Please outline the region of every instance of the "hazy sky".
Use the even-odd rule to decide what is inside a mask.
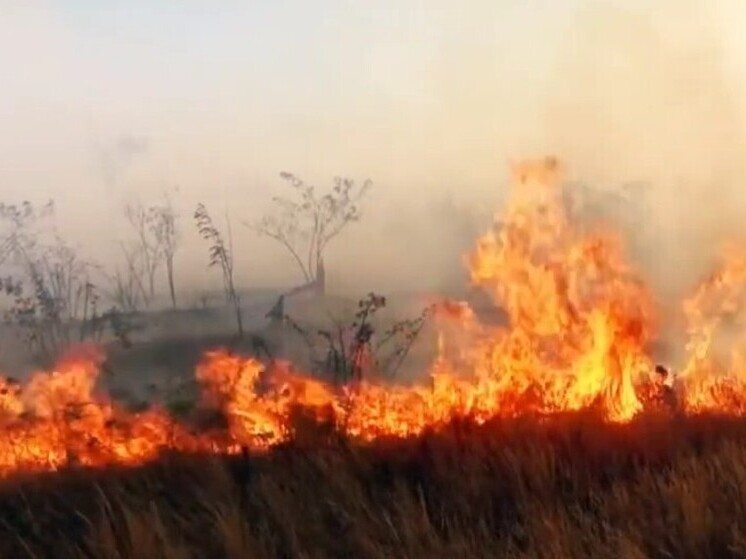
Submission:
[[[545,0],[300,1],[0,0],[0,200],[56,198],[64,231],[96,259],[112,259],[114,241],[124,236],[121,204],[136,196],[148,202],[166,187],[179,186],[187,245],[179,261],[180,274],[198,284],[204,279],[205,246],[194,236],[190,215],[199,200],[220,216],[228,205],[242,247],[237,258],[241,282],[248,284],[293,283],[291,261],[277,263],[273,245],[241,230],[238,221],[258,217],[282,184],[277,173],[290,170],[324,187],[338,174],[375,181],[365,221],[334,247],[328,268],[332,281],[365,289],[421,283],[429,289],[461,264],[457,256],[464,242],[440,214],[447,195],[477,221],[499,204],[508,160],[552,151],[563,156],[575,176],[609,185],[642,178],[657,184],[653,197],[668,238],[678,238],[679,228],[703,202],[680,202],[679,189],[684,182],[700,193],[719,184],[721,207],[703,212],[702,228],[721,223],[720,210],[737,215],[742,165],[746,59],[746,8],[742,2]]]

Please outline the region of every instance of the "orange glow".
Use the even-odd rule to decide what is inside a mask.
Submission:
[[[608,421],[625,422],[642,412],[665,391],[675,396],[680,411],[746,414],[746,355],[743,351],[741,311],[746,290],[746,251],[732,246],[725,251],[722,267],[701,284],[682,306],[687,325],[686,355],[675,379],[656,369],[648,348],[656,334],[655,306],[645,283],[625,260],[621,239],[607,231],[580,231],[568,220],[562,199],[562,168],[552,158],[515,164],[513,193],[505,213],[496,216],[494,228],[477,240],[475,250],[465,258],[473,285],[485,291],[509,318],[504,326],[485,325],[465,302],[444,301],[435,305],[430,316],[438,328],[438,355],[428,371],[428,383],[412,386],[384,384],[367,377],[342,388],[296,372],[289,362],[267,364],[218,349],[205,354],[195,373],[203,392],[201,406],[221,412],[227,425],[208,429],[191,429],[157,406],[143,413],[127,412],[94,390],[103,355],[95,348],[84,347],[61,359],[54,371],[37,373],[23,387],[0,379],[0,476],[19,471],[53,470],[69,465],[139,464],[156,458],[164,449],[229,453],[244,447],[259,451],[291,438],[295,413],[300,410],[314,421],[332,423],[348,436],[368,441],[383,436],[409,436],[440,427],[460,416],[483,422],[492,418],[537,415],[594,408]]]

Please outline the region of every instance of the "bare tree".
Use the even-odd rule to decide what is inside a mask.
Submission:
[[[85,318],[94,291],[92,280],[93,272],[99,267],[90,261],[80,257],[79,253],[56,234],[52,245],[41,247],[33,263],[34,270],[45,284],[50,297],[55,301],[64,319],[77,321]]]
[[[250,228],[279,242],[290,254],[307,282],[324,281],[318,272],[323,269],[323,255],[329,243],[341,233],[348,224],[359,220],[360,215],[359,203],[371,187],[371,182],[367,180],[358,186],[352,179],[336,177],[331,191],[319,196],[315,186],[307,184],[293,174],[285,172],[280,174],[281,178],[288,182],[293,191],[292,198],[274,197],[275,211],[264,216],[257,224],[244,223]],[[319,289],[323,291],[323,284]]]
[[[108,285],[105,293],[113,304],[123,312],[130,313],[139,311],[147,296],[147,291],[145,287],[146,272],[142,257],[142,252],[139,244],[119,242],[119,245],[123,259],[123,263],[117,265],[112,274],[106,274]]]
[[[205,206],[201,202],[197,207],[194,216],[199,234],[202,238],[211,243],[209,250],[209,267],[220,266],[222,272],[224,289],[227,301],[233,305],[237,324],[238,337],[242,339],[244,334],[240,302],[240,297],[236,290],[234,280],[234,266],[232,248],[232,237],[230,225],[230,220],[226,217],[228,224],[228,244],[226,244],[221,233],[215,226]]]
[[[129,204],[125,207],[125,215],[136,236],[136,256],[130,248],[128,261],[136,259],[139,267],[141,267],[145,277],[142,287],[142,301],[147,306],[152,302],[156,293],[156,279],[159,268],[164,266],[172,306],[176,308],[176,294],[174,272],[174,259],[179,245],[180,237],[178,229],[178,216],[173,206],[170,196],[166,192],[163,204],[146,206],[141,203]]]
[[[170,197],[166,194],[164,203],[159,206],[154,206],[149,209],[152,216],[150,223],[151,231],[156,241],[161,256],[165,264],[166,276],[171,302],[174,309],[177,305],[174,272],[174,261],[180,240],[180,233],[178,227],[178,215],[174,208]]]
[[[0,203],[0,252],[0,264],[11,268],[17,273],[23,273],[32,259],[32,255],[50,222],[55,210],[53,201],[50,200],[39,209],[28,201],[23,201],[20,205]]]
[[[26,334],[26,342],[36,355],[46,360],[53,359],[59,351],[71,343],[76,327],[80,342],[92,332],[88,324],[95,318],[97,297],[94,285],[91,280],[95,265],[79,256],[76,250],[64,242],[54,228],[54,207],[51,202],[38,209],[28,202],[17,205],[0,204],[0,263],[9,273],[2,282],[3,291],[14,299],[6,317]]]
[[[139,253],[137,257],[143,267],[145,275],[145,281],[142,295],[144,304],[148,307],[155,295],[155,280],[158,268],[161,263],[160,254],[160,247],[153,233],[153,213],[141,203],[126,204],[124,211],[126,217],[136,236],[136,246]]]
[[[47,362],[51,361],[65,348],[75,341],[83,341],[94,333],[90,327],[97,315],[97,293],[91,277],[94,266],[76,255],[69,247],[63,245],[51,248],[35,258],[29,266],[27,280],[29,294],[24,296],[25,290],[19,291],[8,314],[9,318],[22,328],[26,335],[26,342],[36,354]]]

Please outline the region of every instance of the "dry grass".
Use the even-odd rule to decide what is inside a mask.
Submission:
[[[167,456],[155,464],[135,470],[74,471],[6,482],[0,490],[0,557],[4,559],[98,557],[116,559],[327,557],[381,558],[524,557],[693,558],[746,556],[746,421],[710,417],[680,418],[648,416],[626,426],[603,426],[591,415],[580,414],[547,421],[502,421],[482,427],[456,422],[447,432],[409,441],[383,441],[369,447],[355,446],[324,431],[304,427],[294,442],[263,457],[215,457]]]

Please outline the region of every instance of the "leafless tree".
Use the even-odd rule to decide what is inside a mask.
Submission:
[[[40,247],[33,268],[45,285],[50,297],[55,301],[64,320],[85,320],[94,291],[93,274],[98,268],[94,263],[81,257],[77,250],[67,244],[63,239],[56,235],[52,244],[48,246]]]
[[[20,205],[0,203],[0,265],[11,268],[16,272],[22,272],[31,261],[33,252],[48,229],[55,210],[54,204],[51,200],[38,209],[30,201],[24,201]]]
[[[109,283],[105,293],[110,301],[122,312],[129,313],[138,311],[144,303],[147,296],[147,291],[145,287],[146,271],[139,243],[128,243],[120,242],[119,246],[123,261],[115,267],[113,273],[105,275]]]
[[[78,328],[78,339],[82,342],[90,333],[89,323],[96,315],[97,296],[92,280],[92,273],[97,267],[91,262],[80,257],[76,250],[63,241],[53,226],[54,207],[51,202],[38,209],[27,201],[19,205],[0,204],[0,263],[7,273],[2,283],[3,291],[12,297],[12,304],[6,316],[26,334],[26,342],[38,356],[48,360],[73,341],[74,330]]]
[[[180,236],[178,228],[178,217],[170,197],[166,192],[163,204],[146,206],[141,203],[128,204],[125,208],[125,215],[136,236],[136,243],[137,255],[133,254],[131,249],[128,249],[130,262],[136,257],[138,265],[143,270],[145,279],[141,296],[143,302],[146,306],[150,304],[156,295],[156,280],[159,268],[164,267],[172,306],[176,308],[176,296],[174,264],[175,255],[179,246]]]
[[[322,267],[324,253],[330,242],[340,234],[348,224],[359,220],[361,214],[359,204],[372,185],[368,180],[359,185],[351,179],[336,177],[331,191],[320,195],[314,185],[309,185],[293,174],[284,172],[279,176],[288,183],[294,192],[290,198],[282,197],[273,197],[274,211],[266,215],[257,223],[244,223],[261,235],[268,236],[281,244],[289,252],[307,283],[317,280],[317,273]]]
[[[45,278],[46,287],[62,311],[71,318],[76,318],[80,307],[80,298],[83,288],[74,281],[86,273],[92,264],[81,259],[75,250],[65,243],[54,228],[54,205],[51,201],[39,208],[26,201],[19,205],[9,204],[0,204],[0,263],[11,275],[15,274],[18,283],[29,280],[35,275]]]
[[[174,263],[175,255],[179,246],[180,238],[180,232],[178,228],[178,215],[174,208],[170,196],[166,195],[163,205],[154,206],[149,209],[152,216],[150,223],[151,231],[156,241],[161,256],[165,264],[166,277],[172,305],[175,309],[177,305],[174,271]]]
[[[209,250],[209,267],[220,266],[222,273],[224,289],[227,301],[232,304],[235,312],[237,327],[238,337],[242,339],[244,334],[240,302],[240,297],[236,290],[234,280],[234,265],[232,247],[232,237],[230,225],[230,220],[226,217],[228,224],[228,243],[225,242],[222,235],[215,225],[205,206],[201,202],[197,207],[194,216],[199,234],[202,238],[211,243]]]
[[[155,280],[157,271],[160,264],[160,248],[152,233],[152,224],[153,216],[147,207],[140,203],[126,204],[124,211],[127,220],[135,233],[137,242],[138,257],[144,269],[145,275],[145,283],[142,295],[144,304],[149,305],[155,294]]]

